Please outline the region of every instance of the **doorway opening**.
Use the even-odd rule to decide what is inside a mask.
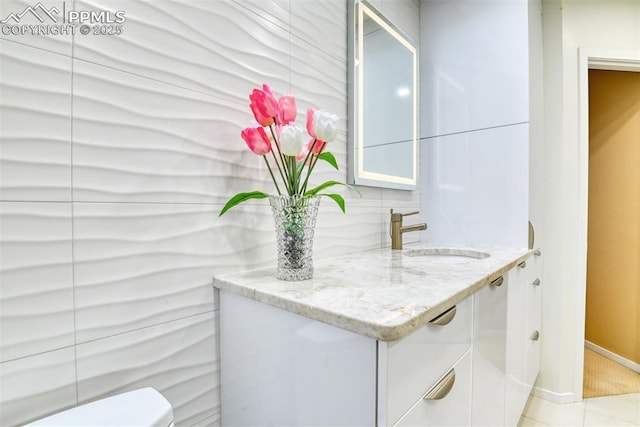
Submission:
[[[630,72],[637,70],[614,71],[610,68],[594,67],[589,57],[588,83],[588,122],[587,147],[584,147],[584,131],[581,140],[583,151],[586,155],[586,180],[584,188],[588,188],[585,217],[585,290],[584,355],[584,370],[579,374],[583,398],[640,392],[640,261],[640,156],[640,73]],[[584,119],[584,97],[581,105]]]

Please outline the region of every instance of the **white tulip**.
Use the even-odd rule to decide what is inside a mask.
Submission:
[[[280,131],[280,148],[283,154],[289,156],[297,156],[301,152],[303,144],[303,131],[302,127],[296,124],[290,124],[282,127]]]
[[[313,117],[313,121],[315,136],[317,139],[325,142],[329,142],[335,139],[337,135],[337,128],[338,116],[334,114],[325,111],[315,110]]]

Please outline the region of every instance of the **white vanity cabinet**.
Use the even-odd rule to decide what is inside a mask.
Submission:
[[[389,297],[400,288],[384,287],[384,297],[366,322],[353,314],[363,298],[370,304],[373,299],[363,289],[370,290],[370,281],[361,289],[344,284],[338,295],[354,294],[357,298],[349,301],[343,315],[334,308],[315,311],[320,303],[295,305],[299,294],[307,301],[319,294],[324,302],[338,279],[315,284],[318,294],[313,294],[310,286],[301,293],[300,283],[272,282],[261,286],[262,273],[256,271],[218,280],[220,340],[221,422],[225,427],[254,425],[337,426],[504,426],[516,426],[539,369],[540,290],[538,256],[520,255],[500,267],[485,269],[479,281],[469,283],[456,294],[447,294],[445,281],[456,279],[444,264],[429,266],[428,272],[436,272],[437,280],[428,283],[428,288],[405,288],[407,296],[390,304]],[[438,293],[441,314],[427,322],[428,316],[419,317],[415,313],[431,313],[423,308],[436,306],[419,301],[424,292]],[[398,333],[386,326],[397,316],[405,316],[399,327],[411,332]],[[402,259],[405,268],[425,283],[410,259]],[[295,296],[287,299],[272,295],[282,295],[292,289]],[[267,293],[266,286],[273,286],[278,292]],[[447,301],[458,301],[447,308]],[[390,269],[400,267],[392,261]]]
[[[429,323],[401,340],[393,342],[378,341],[221,290],[220,295],[221,410],[222,426],[270,425],[325,426],[356,426],[467,425],[470,418],[471,345],[472,297],[467,298],[455,306],[455,314],[450,320],[445,318],[441,325]],[[452,370],[455,374],[452,388],[440,399],[424,399],[426,392],[443,384],[439,380]]]

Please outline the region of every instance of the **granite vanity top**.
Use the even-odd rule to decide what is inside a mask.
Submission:
[[[275,268],[256,270],[214,278],[214,287],[234,293],[313,319],[382,341],[393,341],[403,338],[435,317],[500,276],[527,258],[532,252],[527,249],[486,248],[473,248],[473,251],[481,251],[490,256],[480,259],[431,256],[414,256],[422,251],[434,249],[422,244],[413,244],[400,251],[393,251],[389,248],[364,251],[332,258],[314,259],[314,276],[311,280],[292,282],[277,280]]]

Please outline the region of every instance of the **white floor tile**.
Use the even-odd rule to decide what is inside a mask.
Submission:
[[[587,409],[585,413],[584,426],[600,426],[598,427],[606,426],[632,426],[637,424],[632,423],[604,414],[599,413],[594,411],[590,411]]]
[[[640,425],[640,400],[631,395],[620,395],[618,396],[608,396],[589,399],[585,400],[586,406],[586,412],[592,414],[598,414],[616,420],[636,425]]]
[[[574,426],[597,426],[601,427],[618,426],[640,426],[640,393],[610,396],[588,399],[581,402],[568,404],[558,404],[535,397],[531,398],[529,403],[518,423],[518,427],[543,426],[563,427]]]
[[[548,424],[546,424],[540,421],[534,420],[533,419],[522,416],[519,421],[517,427],[542,427],[551,426]]]
[[[532,397],[527,411],[525,416],[533,421],[543,423],[538,425],[563,426],[564,427],[575,426],[582,426],[584,422],[585,403],[581,402],[566,404],[557,404],[536,397]]]

